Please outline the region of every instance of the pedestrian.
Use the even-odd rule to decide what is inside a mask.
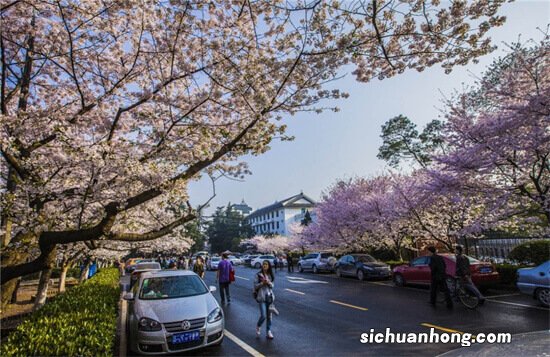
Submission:
[[[469,258],[463,255],[463,250],[462,246],[458,245],[455,252],[456,254],[456,267],[455,276],[461,279],[461,282],[464,287],[474,293],[479,300],[480,304],[484,303],[486,299],[476,287],[471,278],[471,274]]]
[[[266,321],[266,335],[268,339],[273,339],[273,335],[271,331],[272,317],[270,306],[273,304],[274,300],[273,288],[275,279],[270,260],[264,260],[260,271],[256,274],[254,282],[254,296],[259,305],[260,311],[260,316],[256,326],[256,336],[260,337],[261,327],[264,321]]]
[[[188,262],[187,269],[192,270],[193,268],[193,261],[192,257],[189,257]]]
[[[272,267],[274,272],[278,271],[277,270],[277,258],[278,257],[274,256]]]
[[[204,278],[204,262],[201,256],[197,256],[195,263],[193,266],[193,271],[202,278]]]
[[[175,270],[179,269],[177,267],[177,265],[175,261],[170,261],[169,266],[168,264],[168,269],[171,270]]]
[[[281,256],[278,257],[278,262],[279,270],[281,270],[282,271],[284,267],[284,264],[283,257]]]
[[[228,259],[228,253],[222,253],[222,259],[219,263],[216,278],[216,280],[219,284],[220,293],[221,299],[221,303],[224,304],[227,297],[227,301],[228,305],[231,302],[229,286],[231,282],[230,275],[231,277],[231,271],[234,271],[233,265],[231,263]]]
[[[287,266],[289,274],[290,272],[294,272],[294,268],[291,254],[289,251],[286,256],[287,262]]]
[[[446,266],[445,262],[443,258],[437,254],[436,248],[433,245],[427,248],[432,254],[429,265],[431,272],[430,299],[430,304],[435,307],[437,292],[440,291],[444,292],[447,308],[453,308],[453,303],[451,299],[450,292],[446,280]]]

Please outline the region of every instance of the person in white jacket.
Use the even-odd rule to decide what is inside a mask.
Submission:
[[[260,337],[261,326],[265,320],[266,322],[266,337],[269,339],[273,339],[273,335],[271,331],[271,325],[272,321],[271,317],[270,306],[274,300],[273,288],[274,276],[271,264],[268,260],[264,260],[260,271],[256,274],[254,282],[254,289],[256,297],[256,301],[259,303],[260,311],[260,317],[256,326],[256,336]]]

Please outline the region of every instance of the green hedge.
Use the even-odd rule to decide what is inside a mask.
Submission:
[[[17,328],[0,347],[0,355],[7,356],[113,356],[117,321],[117,308],[120,294],[118,269],[108,268],[100,271],[92,278],[80,285],[56,297],[22,323]]]
[[[500,264],[496,264],[496,269],[499,274],[499,284],[506,285],[515,286],[517,279],[517,270],[521,268],[528,267],[522,265]]]
[[[509,254],[508,259],[514,260],[521,263],[526,264],[532,264],[539,265],[545,262],[550,259],[550,240],[533,240],[519,245],[514,248]]]
[[[406,261],[402,261],[390,260],[391,261],[386,261],[384,262],[390,266],[392,270],[397,266],[402,265],[407,265],[410,263]]]

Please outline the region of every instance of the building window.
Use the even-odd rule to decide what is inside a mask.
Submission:
[[[276,227],[278,231],[280,227],[280,226],[278,221],[277,220]]]

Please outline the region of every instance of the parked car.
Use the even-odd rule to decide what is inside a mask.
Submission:
[[[402,286],[406,284],[412,284],[429,285],[431,281],[431,273],[429,265],[431,256],[424,256],[413,259],[408,265],[402,265],[398,266],[393,269],[393,277],[394,281],[397,286]],[[483,262],[471,257],[467,256],[470,262],[471,278],[475,285],[479,287],[484,287],[498,282],[499,274],[491,263]],[[454,279],[456,268],[456,257],[452,254],[438,254],[444,258],[446,266],[446,273],[449,279],[449,284]]]
[[[517,270],[517,287],[522,293],[530,295],[538,300],[543,306],[550,307],[550,260],[538,266],[531,268],[522,268]]]
[[[271,255],[261,255],[251,260],[251,266],[257,269],[259,269],[261,266],[264,260],[269,260],[273,266],[273,262],[275,258],[275,256]]]
[[[228,258],[230,261],[234,266],[238,265],[242,265],[243,263],[243,261],[235,256],[233,255],[229,255]]]
[[[136,265],[139,261],[145,259],[143,258],[131,258],[126,261],[125,268],[126,273],[130,273],[134,270]]]
[[[243,264],[246,266],[252,266],[251,263],[251,261],[259,256],[260,255],[249,255],[245,257],[243,257]]]
[[[218,257],[213,257],[207,261],[207,269],[210,270],[216,270],[218,269],[218,265],[221,260],[221,257],[217,256]]]
[[[143,273],[130,292],[125,294],[124,299],[128,301],[128,316],[127,323],[130,349],[136,353],[145,354],[163,354],[193,350],[207,346],[221,344],[224,337],[224,315],[222,310],[212,294],[217,289],[213,286],[207,287],[203,280],[193,272],[186,270],[165,270],[163,271]]]
[[[134,284],[138,279],[141,274],[148,271],[159,271],[162,269],[160,263],[156,262],[149,261],[141,262],[141,261],[135,265],[135,269],[132,271],[130,281],[130,286],[133,286]]]
[[[305,270],[310,270],[315,274],[321,271],[326,271],[333,272],[337,261],[335,257],[330,253],[317,252],[308,254],[299,260],[297,266],[299,271],[302,272]]]
[[[339,259],[336,265],[336,272],[337,276],[354,276],[361,280],[368,278],[376,278],[387,279],[391,277],[391,271],[390,266],[382,262],[378,261],[373,257],[367,254],[351,254],[343,256]]]

